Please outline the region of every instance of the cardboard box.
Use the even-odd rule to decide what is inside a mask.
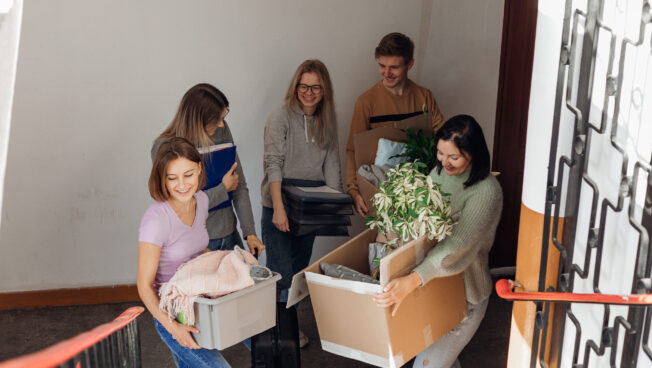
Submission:
[[[368,274],[368,244],[376,239],[376,230],[366,230],[294,276],[289,296],[288,307],[310,294],[323,350],[381,367],[399,367],[458,325],[466,317],[466,305],[463,274],[435,279],[408,295],[401,305],[395,317],[390,316],[392,308],[378,308],[373,300],[373,295],[379,293],[389,280],[409,273],[423,258],[434,242],[422,238],[409,242],[381,260],[381,285],[332,278],[322,274],[318,264],[322,262],[343,265]]]
[[[383,138],[395,141],[401,141],[407,139],[407,135],[400,129],[405,129],[412,128],[423,131],[427,137],[432,137],[432,119],[430,113],[425,113],[399,121],[389,122],[380,127],[359,133],[354,136],[355,159],[356,177],[360,193],[370,211],[373,215],[373,207],[371,204],[371,197],[378,192],[378,188],[357,173],[360,166],[365,165],[370,165],[374,163],[379,139]]]

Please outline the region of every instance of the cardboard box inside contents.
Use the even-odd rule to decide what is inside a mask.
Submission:
[[[355,158],[356,177],[360,193],[368,207],[371,215],[373,212],[373,207],[371,204],[371,197],[378,192],[378,188],[356,172],[361,166],[373,164],[375,160],[379,139],[383,138],[395,141],[402,141],[407,139],[407,135],[400,129],[405,129],[412,128],[423,131],[427,137],[432,137],[432,120],[429,112],[399,121],[393,122],[387,122],[384,126],[359,133],[354,136]]]
[[[422,238],[411,241],[382,259],[380,264],[381,274],[381,285],[333,278],[322,274],[318,264],[322,262],[343,265],[364,273],[369,273],[368,254],[368,244],[375,241],[376,230],[366,230],[294,276],[289,296],[288,307],[310,294],[323,350],[381,367],[399,367],[458,325],[466,317],[466,301],[462,274],[432,280],[406,297],[395,316],[391,316],[392,307],[379,309],[373,301],[373,295],[382,292],[382,288],[393,278],[408,274],[424,257],[435,243]]]

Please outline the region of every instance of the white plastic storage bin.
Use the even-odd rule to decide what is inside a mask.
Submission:
[[[192,334],[197,344],[205,348],[222,350],[238,343],[245,339],[264,331],[275,326],[276,322],[276,282],[282,277],[277,272],[272,277],[245,289],[214,299],[200,297],[196,299],[194,304],[195,320],[195,327],[201,332]]]

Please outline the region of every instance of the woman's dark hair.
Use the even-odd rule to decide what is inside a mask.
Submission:
[[[452,141],[461,152],[470,155],[470,160],[471,168],[469,177],[464,184],[465,188],[470,186],[482,180],[488,176],[490,171],[490,157],[482,129],[475,119],[471,116],[467,115],[457,115],[447,120],[441,128],[435,133],[435,144],[437,145],[439,140]],[[438,173],[441,173],[442,167],[441,161],[438,161],[436,167]]]

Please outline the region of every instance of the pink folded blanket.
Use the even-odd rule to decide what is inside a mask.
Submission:
[[[193,306],[195,299],[199,296],[214,298],[254,285],[254,281],[250,275],[250,269],[243,259],[245,255],[249,264],[257,264],[257,260],[248,252],[224,251],[212,251],[203,254],[181,265],[171,279],[160,287],[159,291],[160,301],[159,308],[166,312],[171,320],[183,312],[185,325],[194,325],[195,319]]]

